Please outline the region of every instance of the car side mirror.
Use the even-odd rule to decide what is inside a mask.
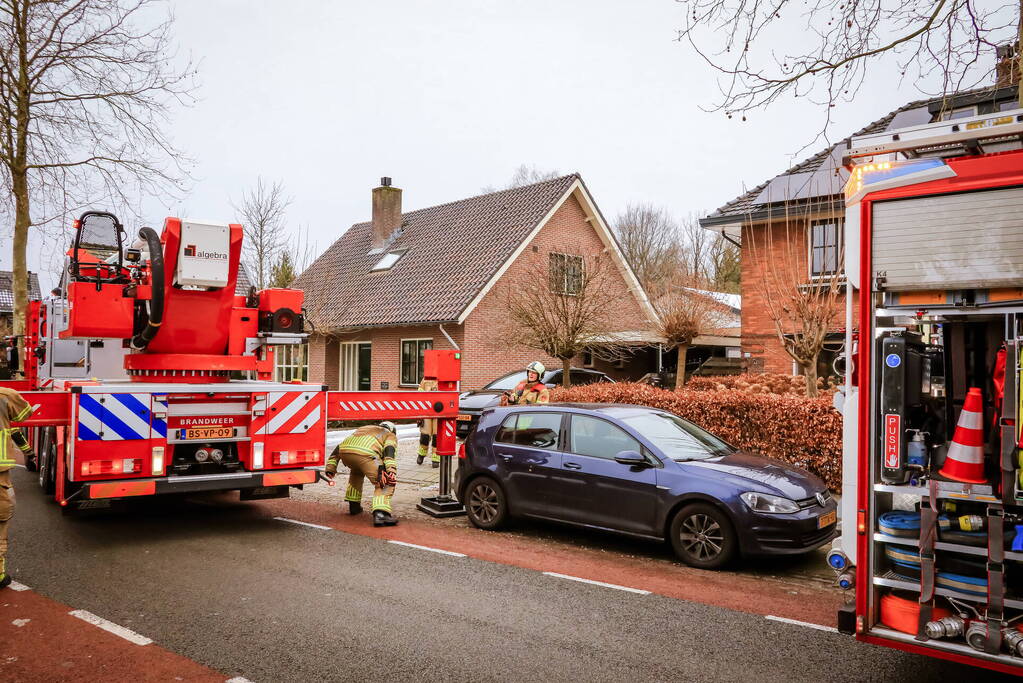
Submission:
[[[615,461],[621,464],[630,466],[641,467],[651,466],[650,465],[649,461],[639,452],[632,450],[626,450],[618,453],[615,457]]]

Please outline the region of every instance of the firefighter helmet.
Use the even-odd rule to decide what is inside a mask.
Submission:
[[[380,423],[380,427],[381,427],[389,431],[393,434],[396,434],[397,430],[396,426],[393,422],[389,421],[384,421]]]
[[[538,377],[538,381],[541,379],[547,368],[539,361],[534,361],[525,367],[527,372],[535,372]]]

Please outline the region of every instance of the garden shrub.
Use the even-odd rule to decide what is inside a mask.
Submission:
[[[656,388],[645,384],[623,383],[604,383],[554,390],[551,400],[556,402],[637,404],[669,411],[702,427],[742,450],[778,459],[809,471],[823,479],[832,491],[841,491],[842,417],[833,407],[831,394],[810,398],[796,394],[740,390],[735,388],[711,389],[704,387],[702,377],[699,389],[689,388],[677,391]]]

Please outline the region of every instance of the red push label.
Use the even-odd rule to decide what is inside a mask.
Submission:
[[[886,468],[896,469],[900,467],[901,433],[901,416],[894,414],[887,414],[885,417],[885,432],[884,441],[885,445],[884,464]]]

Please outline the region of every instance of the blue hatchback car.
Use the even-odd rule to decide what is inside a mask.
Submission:
[[[469,435],[456,477],[456,492],[475,527],[497,530],[512,517],[543,519],[670,542],[677,556],[688,565],[710,569],[724,566],[736,556],[795,554],[811,551],[831,541],[837,533],[836,504],[821,479],[782,462],[741,452],[699,427],[668,412],[634,405],[555,404],[494,408],[483,413],[475,430]]]

